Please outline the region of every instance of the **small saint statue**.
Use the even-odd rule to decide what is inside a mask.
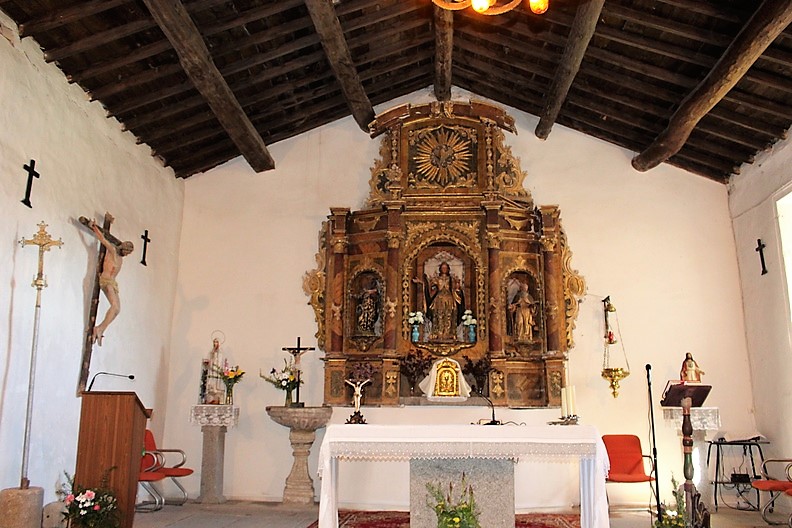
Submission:
[[[697,363],[693,358],[692,354],[688,352],[684,360],[683,360],[680,372],[680,378],[682,381],[695,382],[701,382],[701,375],[706,373],[700,369]]]

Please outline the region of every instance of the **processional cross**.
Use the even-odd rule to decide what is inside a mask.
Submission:
[[[29,373],[26,418],[25,424],[20,489],[29,489],[29,480],[27,476],[30,442],[30,432],[35,376],[36,361],[41,303],[41,291],[48,285],[43,271],[44,265],[44,253],[54,246],[60,247],[64,244],[61,239],[53,240],[46,230],[47,224],[42,221],[38,224],[39,230],[31,239],[21,239],[20,243],[23,247],[29,245],[35,245],[39,246],[38,263],[38,271],[31,285],[37,289],[33,335]]]
[[[288,352],[294,356],[294,363],[296,370],[297,387],[296,390],[296,399],[293,405],[301,408],[303,405],[300,401],[300,384],[301,375],[300,358],[303,353],[315,350],[315,347],[301,347],[301,339],[298,335],[297,340],[297,347],[283,347],[282,350]]]

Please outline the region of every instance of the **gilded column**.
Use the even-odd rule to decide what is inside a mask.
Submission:
[[[347,233],[347,221],[350,209],[346,208],[331,208],[330,227],[328,234],[328,264],[326,294],[326,305],[328,309],[325,315],[325,325],[327,333],[325,366],[324,403],[329,405],[345,403],[346,397],[344,380],[346,360],[344,356],[343,343],[343,325],[344,291],[348,242]]]
[[[400,330],[401,324],[399,307],[401,294],[399,270],[399,266],[401,259],[401,249],[402,236],[401,213],[403,206],[403,200],[392,200],[385,203],[388,216],[388,229],[386,235],[388,249],[387,253],[386,282],[387,283],[384,315],[385,317],[383,329],[384,334],[383,343],[385,355],[396,355],[397,334]]]
[[[560,239],[560,214],[556,206],[541,206],[541,210],[543,225],[541,242],[543,247],[544,269],[547,352],[551,354],[565,351],[564,308],[564,302],[562,272],[562,261]]]
[[[345,273],[348,243],[347,230],[347,219],[350,212],[350,208],[331,208],[330,250],[332,255],[331,266],[328,276],[328,286],[327,290],[330,309],[328,315],[327,327],[330,335],[330,341],[328,352],[333,355],[343,353],[343,320]]]
[[[481,206],[485,209],[486,223],[486,230],[488,277],[489,291],[487,292],[489,309],[488,320],[488,350],[491,355],[498,356],[503,356],[503,338],[502,334],[504,327],[502,320],[503,315],[502,305],[498,301],[500,294],[501,277],[500,262],[500,248],[501,240],[499,220],[499,214],[503,203],[495,192],[487,192]]]

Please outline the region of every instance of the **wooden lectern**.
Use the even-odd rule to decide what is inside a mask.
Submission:
[[[681,407],[683,418],[682,429],[683,458],[683,472],[686,479],[684,485],[686,510],[685,508],[686,526],[694,528],[710,528],[710,514],[700,498],[700,494],[693,483],[694,472],[693,457],[693,429],[690,417],[691,407],[701,407],[706,399],[712,387],[696,382],[692,382],[672,380],[668,382],[660,404],[665,407]]]
[[[75,482],[82,486],[92,487],[101,485],[103,477],[109,468],[114,468],[108,474],[107,486],[115,492],[117,497],[121,523],[121,528],[132,528],[133,522],[146,423],[150,412],[146,410],[134,392],[83,392],[75,476]]]

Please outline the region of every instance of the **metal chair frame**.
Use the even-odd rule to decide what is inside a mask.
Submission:
[[[774,525],[782,525],[786,524],[792,527],[792,516],[785,522],[772,519],[768,515],[774,511],[774,506],[775,502],[781,495],[786,494],[792,495],[792,459],[784,458],[765,459],[761,466],[761,471],[762,479],[753,481],[751,486],[760,491],[767,491],[770,495],[770,499],[760,510],[762,518],[767,524]],[[781,472],[779,468],[783,466],[783,472],[786,479],[778,479],[771,475],[768,469],[771,465],[777,473]]]

